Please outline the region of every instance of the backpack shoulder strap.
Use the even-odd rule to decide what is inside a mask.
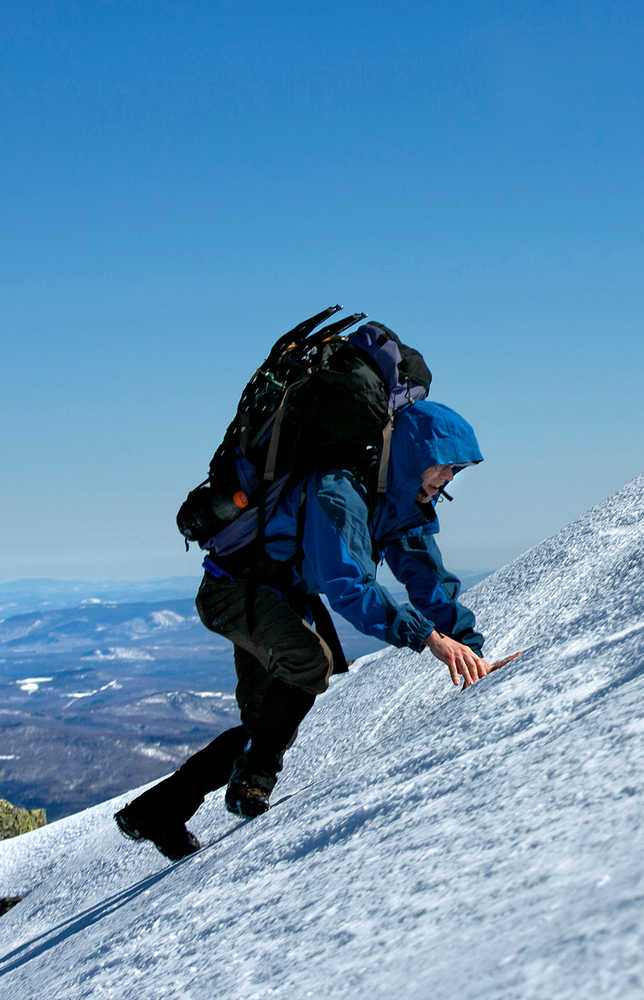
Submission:
[[[393,412],[390,411],[388,420],[383,430],[382,438],[383,436],[381,456],[378,469],[377,486],[377,494],[385,494],[387,487],[388,471],[391,449],[391,443],[393,431],[394,419]]]

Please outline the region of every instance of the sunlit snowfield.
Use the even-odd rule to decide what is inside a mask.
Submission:
[[[317,703],[289,757],[269,814],[251,822],[236,820],[224,811],[221,792],[211,796],[190,824],[206,847],[198,854],[172,866],[150,846],[134,845],[120,837],[110,817],[125,796],[0,845],[0,894],[26,897],[1,920],[0,995],[10,997],[356,998],[531,998],[640,997],[644,994],[643,677],[644,589],[642,583],[644,475],[478,586],[467,597],[488,637],[488,659],[523,648],[522,658],[461,695],[452,687],[446,668],[426,654],[386,650],[364,658]]]

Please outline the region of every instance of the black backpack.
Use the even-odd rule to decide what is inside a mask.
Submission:
[[[316,468],[348,468],[364,480],[380,452],[377,486],[379,493],[386,489],[389,448],[395,410],[428,396],[432,376],[420,354],[402,343],[394,332],[379,323],[366,323],[347,336],[342,334],[367,316],[359,312],[313,331],[343,307],[336,304],[309,318],[279,338],[242,393],[236,415],[211,460],[207,479],[191,491],[177,514],[177,524],[188,545],[191,540],[223,557],[237,551],[263,535],[263,525],[275,507],[285,486]]]

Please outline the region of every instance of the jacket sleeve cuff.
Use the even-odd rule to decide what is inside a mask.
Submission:
[[[401,605],[400,611],[389,630],[387,641],[400,648],[409,648],[417,652],[422,652],[427,638],[435,628],[435,624],[410,605]]]

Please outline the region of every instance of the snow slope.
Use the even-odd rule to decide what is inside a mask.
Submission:
[[[0,997],[264,998],[522,998],[638,998],[644,995],[643,676],[644,589],[642,582],[644,475],[609,499],[475,588],[468,599],[488,635],[488,659],[523,648],[523,657],[461,695],[451,686],[446,668],[426,654],[387,650],[363,658],[350,674],[336,678],[307,721],[274,796],[275,808],[255,822],[237,821],[223,810],[221,792],[211,796],[190,824],[207,847],[195,856],[171,866],[152,848],[121,840],[110,818],[124,796],[0,845],[0,895],[26,895],[1,921]]]

